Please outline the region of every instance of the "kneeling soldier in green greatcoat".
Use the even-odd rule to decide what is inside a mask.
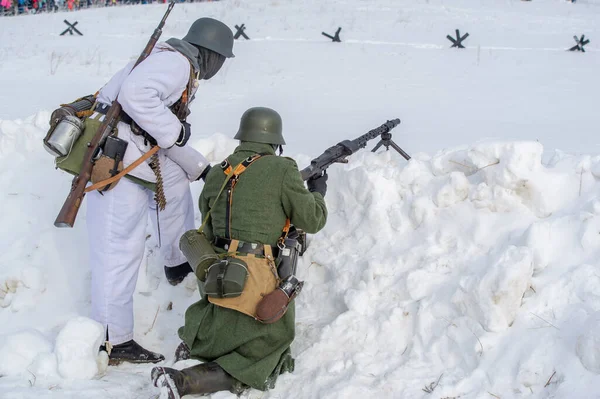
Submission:
[[[184,325],[178,332],[182,342],[176,353],[176,361],[189,357],[206,362],[180,371],[158,366],[151,371],[154,385],[168,388],[170,398],[191,394],[206,394],[224,390],[238,393],[248,386],[260,390],[266,390],[273,386],[278,375],[286,371],[293,371],[294,361],[289,350],[295,334],[295,316],[293,300],[282,317],[269,324],[258,321],[256,310],[257,302],[270,292],[274,292],[280,282],[275,263],[282,236],[286,236],[289,224],[312,234],[323,228],[326,222],[327,212],[324,197],[327,188],[325,175],[307,181],[307,190],[294,160],[275,155],[285,142],[282,135],[282,121],[278,113],[268,108],[257,107],[247,110],[242,117],[239,130],[235,137],[241,143],[221,166],[213,167],[208,174],[199,201],[200,210],[205,220],[204,233],[211,242],[216,252],[234,254],[248,265],[249,274],[241,295],[234,298],[218,298],[203,296],[201,300],[187,308]]]

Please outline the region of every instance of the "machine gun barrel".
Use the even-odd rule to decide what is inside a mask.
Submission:
[[[301,173],[303,180],[307,180],[312,177],[322,174],[332,163],[346,163],[348,156],[353,154],[366,146],[369,141],[391,131],[394,128],[400,124],[400,119],[392,119],[378,127],[364,134],[353,140],[345,140],[329,148],[321,155],[311,161],[310,165],[303,169]]]

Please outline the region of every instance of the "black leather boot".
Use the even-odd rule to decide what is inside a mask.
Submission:
[[[190,359],[190,350],[186,343],[182,341],[175,351],[175,362],[179,362],[178,361]]]
[[[164,267],[167,280],[171,285],[175,286],[182,282],[188,274],[194,272],[188,262],[186,262],[180,265],[171,267],[165,266]]]
[[[182,396],[196,394],[209,394],[221,391],[227,391],[234,392],[236,380],[228,374],[215,362],[207,362],[180,371],[175,369],[164,367],[155,367],[152,369],[151,376],[154,386],[168,388],[168,399],[178,399]]]
[[[124,343],[112,346],[109,356],[109,365],[118,365],[123,362],[136,363],[157,363],[166,359],[162,355],[145,349],[133,340],[131,340]],[[107,350],[104,346],[100,350]]]

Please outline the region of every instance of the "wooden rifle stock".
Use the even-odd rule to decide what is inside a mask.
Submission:
[[[100,148],[106,139],[113,131],[116,127],[120,119],[122,108],[116,99],[112,103],[103,121],[88,146],[83,159],[79,175],[75,176],[72,183],[71,190],[62,207],[54,223],[55,227],[73,227],[81,204],[85,195],[86,184],[90,181],[96,155],[98,157]],[[176,2],[172,1],[158,26],[154,31],[146,46],[134,65],[134,68],[150,55],[162,33],[162,29],[175,3]]]

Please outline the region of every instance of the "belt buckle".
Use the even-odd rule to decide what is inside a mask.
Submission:
[[[238,245],[238,251],[247,253],[256,254],[258,253],[257,249],[259,246],[259,244],[255,243],[244,242],[240,241]]]

